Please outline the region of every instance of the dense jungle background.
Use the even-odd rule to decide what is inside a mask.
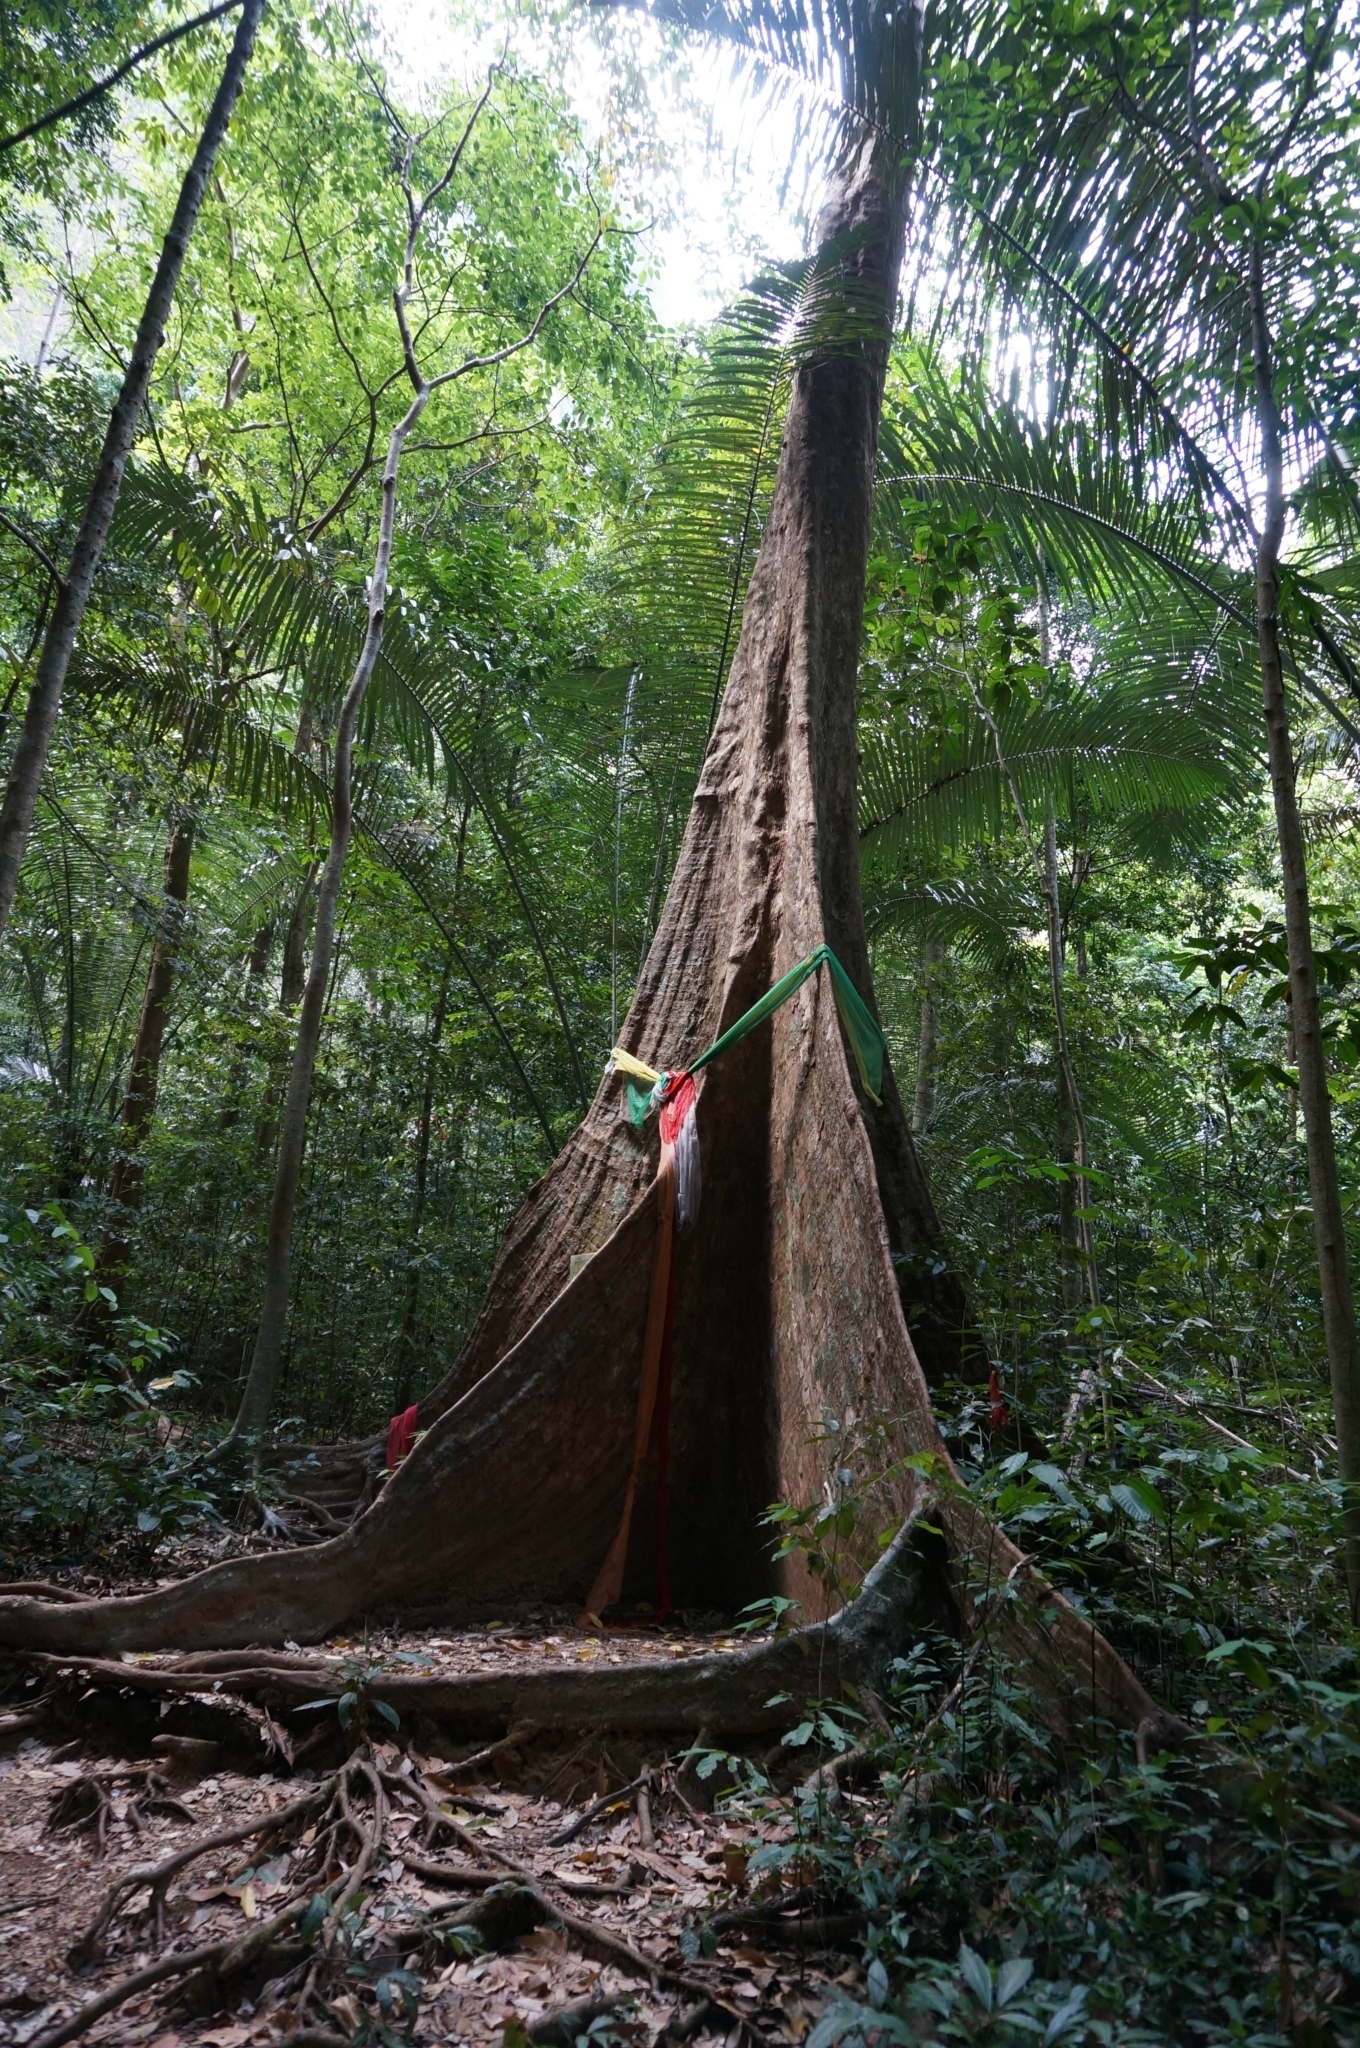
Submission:
[[[1065,1774],[1010,1682],[926,1644],[891,1705],[898,1873],[929,1871],[930,1929],[868,1867],[850,1808],[778,1855],[858,1896],[872,1928],[813,2038],[1351,2041],[1360,1999],[1360,1687],[1343,1524],[1360,1382],[1326,1319],[1314,1219],[1322,1170],[1294,1028],[1302,880],[1349,1269],[1360,1254],[1360,658],[1356,16],[1349,6],[1043,4],[931,12],[906,257],[886,388],[860,671],[860,847],[877,1008],[958,1273],[995,1372],[939,1394],[941,1425],[968,1483],[1177,1714],[1255,1761],[1228,1846],[1167,1761]],[[0,951],[0,1555],[7,1579],[140,1580],[299,1534],[268,1474],[210,1458],[237,1416],[260,1325],[279,1150],[332,820],[342,702],[363,643],[389,436],[412,391],[393,300],[412,233],[412,332],[436,389],[401,452],[384,636],[354,733],[353,824],[324,984],[270,1429],[301,1443],[375,1436],[457,1361],[505,1229],[593,1097],[652,937],[733,651],[809,310],[809,263],[752,258],[750,284],[719,318],[674,326],[656,313],[657,223],[683,209],[668,123],[703,124],[710,76],[787,134],[809,221],[840,112],[823,73],[793,65],[779,11],[461,19],[465,67],[420,77],[360,11],[271,0],[193,232],[70,667]],[[10,0],[1,12],[0,751],[11,755],[167,223],[236,29],[230,12],[146,57],[114,88],[16,141],[181,18],[119,0]],[[1268,754],[1257,613],[1275,445],[1283,517],[1276,607],[1306,875],[1290,874]],[[876,1417],[828,1416],[845,1454],[825,1499],[774,1504],[769,1541],[802,1544],[828,1578],[871,1497]],[[916,1836],[901,1790],[933,1743],[936,1810]],[[408,202],[466,138],[415,239]],[[743,1765],[732,1798],[775,1798]],[[733,68],[694,68],[706,34]]]

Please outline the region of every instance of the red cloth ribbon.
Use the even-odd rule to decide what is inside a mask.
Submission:
[[[387,1437],[385,1461],[386,1469],[391,1471],[409,1454],[417,1426],[418,1404],[413,1404],[404,1411],[391,1417]]]
[[[990,1372],[988,1389],[990,1404],[990,1429],[993,1434],[999,1434],[1004,1431],[1008,1424],[1009,1418],[1001,1386],[998,1369],[994,1366]]]
[[[660,1136],[663,1143],[673,1146],[685,1117],[696,1103],[696,1087],[691,1074],[686,1069],[668,1075],[661,1100],[659,1115]]]

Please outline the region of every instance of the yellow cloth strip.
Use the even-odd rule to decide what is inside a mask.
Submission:
[[[614,1047],[610,1056],[613,1065],[616,1069],[650,1085],[654,1085],[662,1078],[659,1072],[651,1068],[620,1048]]]

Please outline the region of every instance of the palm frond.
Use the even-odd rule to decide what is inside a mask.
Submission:
[[[985,388],[981,379],[948,374],[928,349],[914,349],[904,357],[883,431],[876,508],[882,543],[897,546],[924,504],[936,504],[956,519],[965,512],[985,519],[998,532],[1004,560],[1017,581],[1084,604],[1104,605],[1117,618],[1132,596],[1144,609],[1171,601],[1182,616],[1197,615],[1225,659],[1230,647],[1244,674],[1256,658],[1254,596],[1249,571],[1235,569],[1203,545],[1202,507],[1169,488],[1163,474],[1151,488],[1148,464],[1130,460],[1087,420],[1075,415],[1053,430],[1040,432],[1012,403]],[[1304,641],[1286,640],[1291,677],[1360,745],[1360,725],[1331,693],[1318,667],[1319,651],[1346,686],[1360,696],[1360,605],[1351,608],[1343,569],[1290,578]]]
[[[494,1001],[449,921],[449,909],[456,892],[445,869],[445,852],[438,835],[425,829],[413,829],[398,781],[378,763],[365,764],[356,782],[354,817],[357,829],[403,880],[429,916],[453,954],[460,971],[489,1020],[531,1104],[553,1156],[558,1144],[547,1111]]]
[[[1242,781],[1237,750],[1215,730],[1203,698],[1193,701],[1185,688],[1155,689],[1137,674],[1068,704],[1012,709],[996,718],[1004,769],[990,725],[979,712],[951,735],[907,726],[865,737],[860,783],[861,844],[876,864],[999,836],[1014,824],[1011,782],[1030,815],[1041,817],[1051,789],[1069,790],[1096,814],[1183,813],[1187,820],[1223,805]]]
[[[1044,911],[1034,890],[1012,876],[978,866],[968,875],[916,883],[884,875],[874,875],[866,892],[866,922],[872,938],[893,931],[936,942],[955,955],[973,959],[986,970],[999,974],[1012,964],[1025,932],[1043,929]]]

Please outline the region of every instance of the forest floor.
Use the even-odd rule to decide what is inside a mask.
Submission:
[[[342,1739],[332,1712],[294,1763],[272,1747],[268,1716],[259,1755],[171,1737],[179,1752],[110,1736],[109,1728],[14,1730],[0,1754],[0,2045],[36,2048],[113,1983],[176,1953],[227,1941],[312,1896],[353,1851],[325,1867],[320,1842],[294,1824],[266,1847],[241,1839],[186,1863],[164,1887],[159,1921],[145,1881],[118,1905],[97,1960],[76,1968],[68,1953],[122,1879],[208,1838],[270,1814],[325,1783],[347,1746],[389,1787],[380,1846],[346,1920],[337,1962],[317,1989],[334,2040],[487,2044],[574,2040],[593,2017],[613,2041],[800,2042],[834,1991],[861,1983],[861,1968],[817,1944],[810,1924],[742,1931],[740,1913],[758,1910],[760,1879],[747,1883],[750,1856],[790,1839],[781,1807],[706,1809],[712,1791],[682,1759],[644,1758],[601,1731],[554,1751],[504,1745],[484,1761],[380,1722]],[[582,1634],[561,1616],[520,1624],[338,1637],[316,1651],[342,1674],[356,1658],[413,1662],[437,1674],[495,1669],[513,1661],[570,1664],[680,1658],[740,1647],[731,1634],[652,1630],[603,1638]],[[165,2048],[252,2048],[298,2036],[294,2005],[301,1972],[295,1953],[282,1972],[258,1969],[216,1988],[174,1976],[94,2021],[81,2038]],[[461,1908],[485,1903],[488,1884],[517,1872],[570,1917],[485,1946],[448,1940]],[[406,1970],[408,1996],[419,1983],[419,2018],[402,2020],[400,1975],[387,1986],[391,2015],[383,2019],[380,1978]],[[625,1791],[566,1842],[554,1842],[598,1800]],[[652,1773],[640,1801],[630,1783],[642,1769]]]

